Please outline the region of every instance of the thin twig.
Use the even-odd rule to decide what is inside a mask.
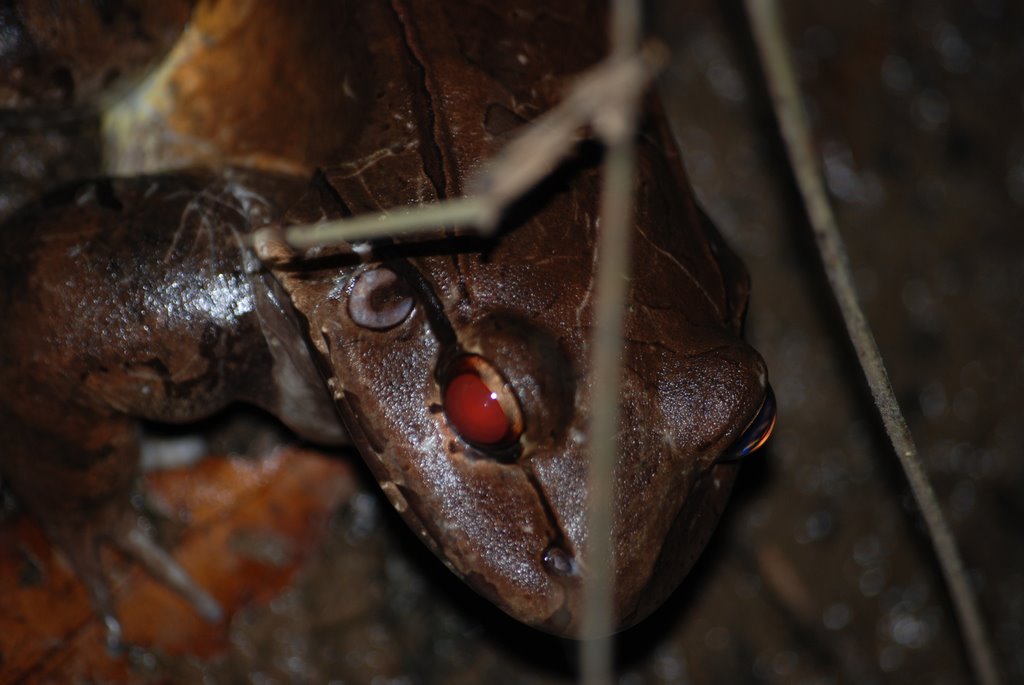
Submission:
[[[473,196],[421,205],[410,209],[394,210],[313,224],[291,226],[280,232],[274,229],[262,229],[253,234],[251,242],[257,246],[280,237],[291,247],[300,249],[320,245],[434,231],[441,226],[475,227],[479,233],[488,233],[495,228],[506,208],[553,171],[572,151],[581,138],[581,130],[592,125],[599,137],[606,138],[606,128],[615,126],[614,117],[607,113],[621,111],[625,104],[638,99],[666,59],[664,47],[651,43],[628,53],[616,54],[593,67],[581,76],[558,105],[523,129],[467,186],[473,190]]]
[[[607,146],[603,175],[596,289],[591,365],[593,407],[588,426],[590,459],[588,473],[588,537],[585,562],[588,571],[584,594],[584,622],[588,638],[581,643],[582,682],[588,685],[611,685],[614,670],[613,633],[613,584],[615,561],[611,545],[615,496],[615,466],[618,448],[619,407],[623,314],[629,283],[635,154],[634,138],[639,92],[621,94],[595,122],[595,127]],[[629,59],[639,46],[640,8],[637,0],[615,0],[612,4],[612,61]]]
[[[416,206],[412,208],[365,214],[334,221],[326,221],[314,224],[292,226],[284,230],[284,239],[290,246],[300,249],[345,241],[362,241],[386,236],[394,237],[432,231],[444,225],[463,225],[476,226],[482,234],[491,229],[493,209],[484,197],[468,197],[448,200]],[[260,229],[257,236],[267,229]]]
[[[934,493],[904,418],[898,406],[875,340],[857,299],[846,252],[824,188],[819,165],[812,146],[806,114],[802,106],[791,57],[788,53],[777,6],[770,0],[746,0],[746,7],[761,57],[782,135],[832,289],[887,433],[899,459],[927,528],[946,581],[965,640],[969,658],[978,681],[986,685],[996,685],[1001,682],[994,653],[953,534]]]

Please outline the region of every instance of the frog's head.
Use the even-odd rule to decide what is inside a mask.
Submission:
[[[313,307],[301,307],[350,433],[393,506],[448,567],[507,613],[536,628],[562,635],[581,635],[582,591],[588,574],[587,431],[594,400],[589,383],[600,187],[597,161],[582,154],[522,201],[494,240],[459,239],[457,230],[432,243],[392,244],[355,270],[332,276]],[[664,119],[655,111],[647,121],[638,151],[632,275],[628,295],[613,510],[614,602],[617,628],[633,624],[652,611],[682,579],[704,546],[724,506],[738,465],[727,460],[766,431],[774,416],[763,360],[740,336],[749,285],[746,271],[696,209]],[[325,172],[322,199],[335,203],[335,214],[356,214],[462,194],[476,170],[502,148],[520,125],[557,104],[570,77],[600,59],[605,50],[602,2],[548,12],[477,12],[433,2],[404,16],[365,2],[355,19],[366,22],[366,35],[395,35],[398,39],[373,41],[355,73],[366,74],[365,110],[346,165]]]
[[[567,185],[551,184],[538,200],[540,208],[493,240],[450,255],[421,246],[410,254],[364,265],[336,287],[315,313],[336,378],[335,392],[350,431],[391,503],[445,564],[481,594],[521,621],[554,634],[581,635],[582,588],[587,576],[587,424],[594,401],[588,379],[593,320],[598,181],[594,167],[574,170]],[[680,582],[704,546],[724,506],[738,465],[729,459],[761,440],[775,417],[763,359],[740,336],[748,288],[747,272],[694,206],[678,165],[649,143],[641,147],[636,217],[633,232],[633,270],[627,304],[612,538],[615,564],[613,587],[617,628],[628,626],[651,612]]]

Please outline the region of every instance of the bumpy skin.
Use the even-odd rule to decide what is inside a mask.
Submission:
[[[516,208],[497,239],[480,242],[455,229],[426,242],[375,245],[370,256],[350,246],[315,250],[315,258],[260,269],[240,247],[235,234],[274,221],[294,194],[294,184],[280,178],[181,176],[89,184],[24,214],[4,231],[0,381],[5,389],[0,428],[10,448],[0,466],[85,576],[102,611],[107,609],[94,545],[105,539],[127,547],[127,497],[137,458],[132,417],[189,421],[234,400],[259,402],[309,438],[337,442],[346,439],[334,409],[390,499],[412,527],[451,569],[508,613],[537,628],[563,635],[579,635],[588,531],[585,519],[586,421],[593,398],[586,382],[592,314],[599,187],[595,151],[587,149]],[[745,270],[697,210],[657,104],[651,104],[640,141],[633,275],[629,294],[613,539],[616,567],[614,598],[618,627],[632,624],[653,610],[681,580],[704,545],[725,503],[737,467],[715,462],[756,414],[767,388],[763,361],[739,336],[749,284]],[[556,104],[570,76],[599,60],[604,50],[600,3],[475,3],[396,0],[353,4],[353,34],[373,38],[352,51],[364,116],[341,165],[324,169],[284,219],[308,221],[460,195],[470,175],[499,149],[513,129]],[[524,418],[524,434],[515,447],[497,454],[470,446],[448,425],[440,396],[452,360],[467,352],[483,355],[505,377]],[[412,297],[412,312],[387,327],[366,327],[354,282],[379,266],[398,275],[398,283],[370,298],[371,307]],[[85,529],[92,537],[78,544],[68,532]]]
[[[20,497],[73,564],[116,638],[112,601],[99,550],[107,542],[134,557],[212,617],[218,612],[212,601],[183,577],[182,572],[138,531],[138,516],[128,505],[138,471],[137,418],[183,423],[206,417],[235,401],[251,401],[287,419],[298,416],[294,429],[317,434],[330,443],[343,442],[344,434],[308,356],[293,312],[277,286],[239,245],[238,235],[252,224],[275,219],[276,203],[295,194],[298,182],[286,178],[201,174],[80,183],[17,215],[0,233],[0,254],[4,255],[0,292],[0,313],[7,323],[0,331],[0,434],[4,438],[0,468]]]

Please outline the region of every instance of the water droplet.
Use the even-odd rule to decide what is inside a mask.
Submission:
[[[956,26],[949,23],[945,23],[936,29],[933,42],[941,56],[944,67],[951,72],[963,74],[969,71],[973,55],[973,51]]]
[[[726,649],[729,645],[731,638],[730,631],[725,626],[714,626],[705,633],[704,642],[709,649],[722,650]]]
[[[813,513],[805,520],[802,529],[797,532],[796,536],[796,540],[802,544],[819,541],[825,538],[832,529],[832,515],[827,511],[821,510]]]
[[[654,670],[656,674],[664,681],[673,682],[683,679],[686,673],[685,660],[678,655],[674,654],[661,654],[656,658]]]
[[[904,660],[904,653],[903,649],[897,646],[890,645],[882,649],[879,655],[879,666],[883,672],[891,672],[897,670],[902,664]]]
[[[823,625],[830,630],[836,631],[841,629],[847,625],[850,617],[850,613],[848,605],[840,602],[841,603],[835,603],[826,608],[822,616]]]
[[[747,97],[746,88],[739,71],[731,66],[723,63],[718,63],[713,65],[708,69],[707,76],[715,92],[724,99],[736,103],[743,103]]]
[[[930,420],[935,420],[941,418],[946,411],[948,404],[945,390],[942,383],[938,380],[934,380],[924,385],[918,394],[918,399],[923,415]]]
[[[872,535],[861,539],[854,545],[854,559],[859,566],[866,567],[875,564],[881,557],[882,552],[880,539],[876,536]]]
[[[775,654],[772,661],[772,669],[776,675],[781,676],[791,675],[799,663],[799,656],[795,651],[785,650]]]
[[[942,92],[934,88],[926,88],[917,98],[914,103],[913,112],[918,125],[926,131],[935,131],[947,121],[950,109],[948,100]]]
[[[864,597],[873,597],[878,595],[884,589],[886,580],[884,572],[881,567],[876,566],[865,570],[860,576],[858,583],[859,590]]]
[[[888,55],[884,60],[882,66],[882,79],[887,88],[898,93],[905,93],[909,91],[913,84],[913,72],[910,63],[903,57],[896,55]]]

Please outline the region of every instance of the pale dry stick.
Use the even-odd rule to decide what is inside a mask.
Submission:
[[[819,164],[812,145],[806,113],[802,106],[792,59],[787,50],[778,10],[773,0],[746,0],[745,4],[772,98],[777,119],[830,284],[887,433],[899,459],[927,528],[946,581],[966,643],[968,655],[978,681],[986,685],[998,685],[1001,681],[994,652],[968,579],[955,539],[934,493],[905,420],[898,406],[875,340],[857,299],[845,248],[825,191]]]
[[[273,257],[260,248],[279,235],[290,247],[299,249],[335,243],[431,232],[442,226],[475,227],[481,235],[493,231],[506,208],[548,175],[569,155],[580,140],[582,128],[593,125],[599,136],[607,126],[602,123],[610,111],[620,111],[624,102],[637,101],[667,57],[663,46],[652,43],[627,55],[610,57],[583,74],[557,106],[532,122],[491,160],[469,187],[474,189],[472,196],[446,200],[405,209],[368,214],[332,221],[290,226],[280,234],[273,229],[262,229],[254,233],[251,240],[264,259]]]
[[[345,241],[361,241],[375,238],[414,235],[446,225],[470,225],[478,227],[480,233],[490,232],[494,227],[487,220],[493,210],[493,204],[483,197],[463,197],[434,203],[418,205],[413,208],[360,215],[344,219],[313,224],[292,226],[284,230],[284,238],[292,247],[303,248]]]
[[[635,151],[631,135],[624,135],[623,139],[609,145],[604,163],[601,205],[601,228],[599,240],[591,356],[591,389],[593,402],[588,424],[589,461],[588,466],[588,539],[585,560],[588,570],[584,594],[584,623],[587,636],[580,644],[582,681],[587,685],[610,685],[613,668],[613,626],[612,581],[615,571],[615,562],[610,543],[613,524],[615,466],[618,442],[623,307],[629,280],[630,262],[630,226],[633,204],[632,193]],[[632,115],[627,112],[621,112],[624,119]]]
[[[595,296],[590,375],[593,403],[588,428],[589,451],[587,509],[589,534],[584,562],[589,569],[584,590],[584,623],[587,634],[580,646],[581,677],[584,685],[611,685],[614,672],[612,584],[615,571],[615,562],[611,542],[615,496],[615,466],[618,450],[619,404],[623,334],[623,314],[629,284],[635,155],[634,139],[639,95],[624,90],[595,117],[595,130],[607,147],[603,173]],[[640,37],[640,8],[638,0],[613,0],[611,16],[611,61],[626,60],[637,53]]]

